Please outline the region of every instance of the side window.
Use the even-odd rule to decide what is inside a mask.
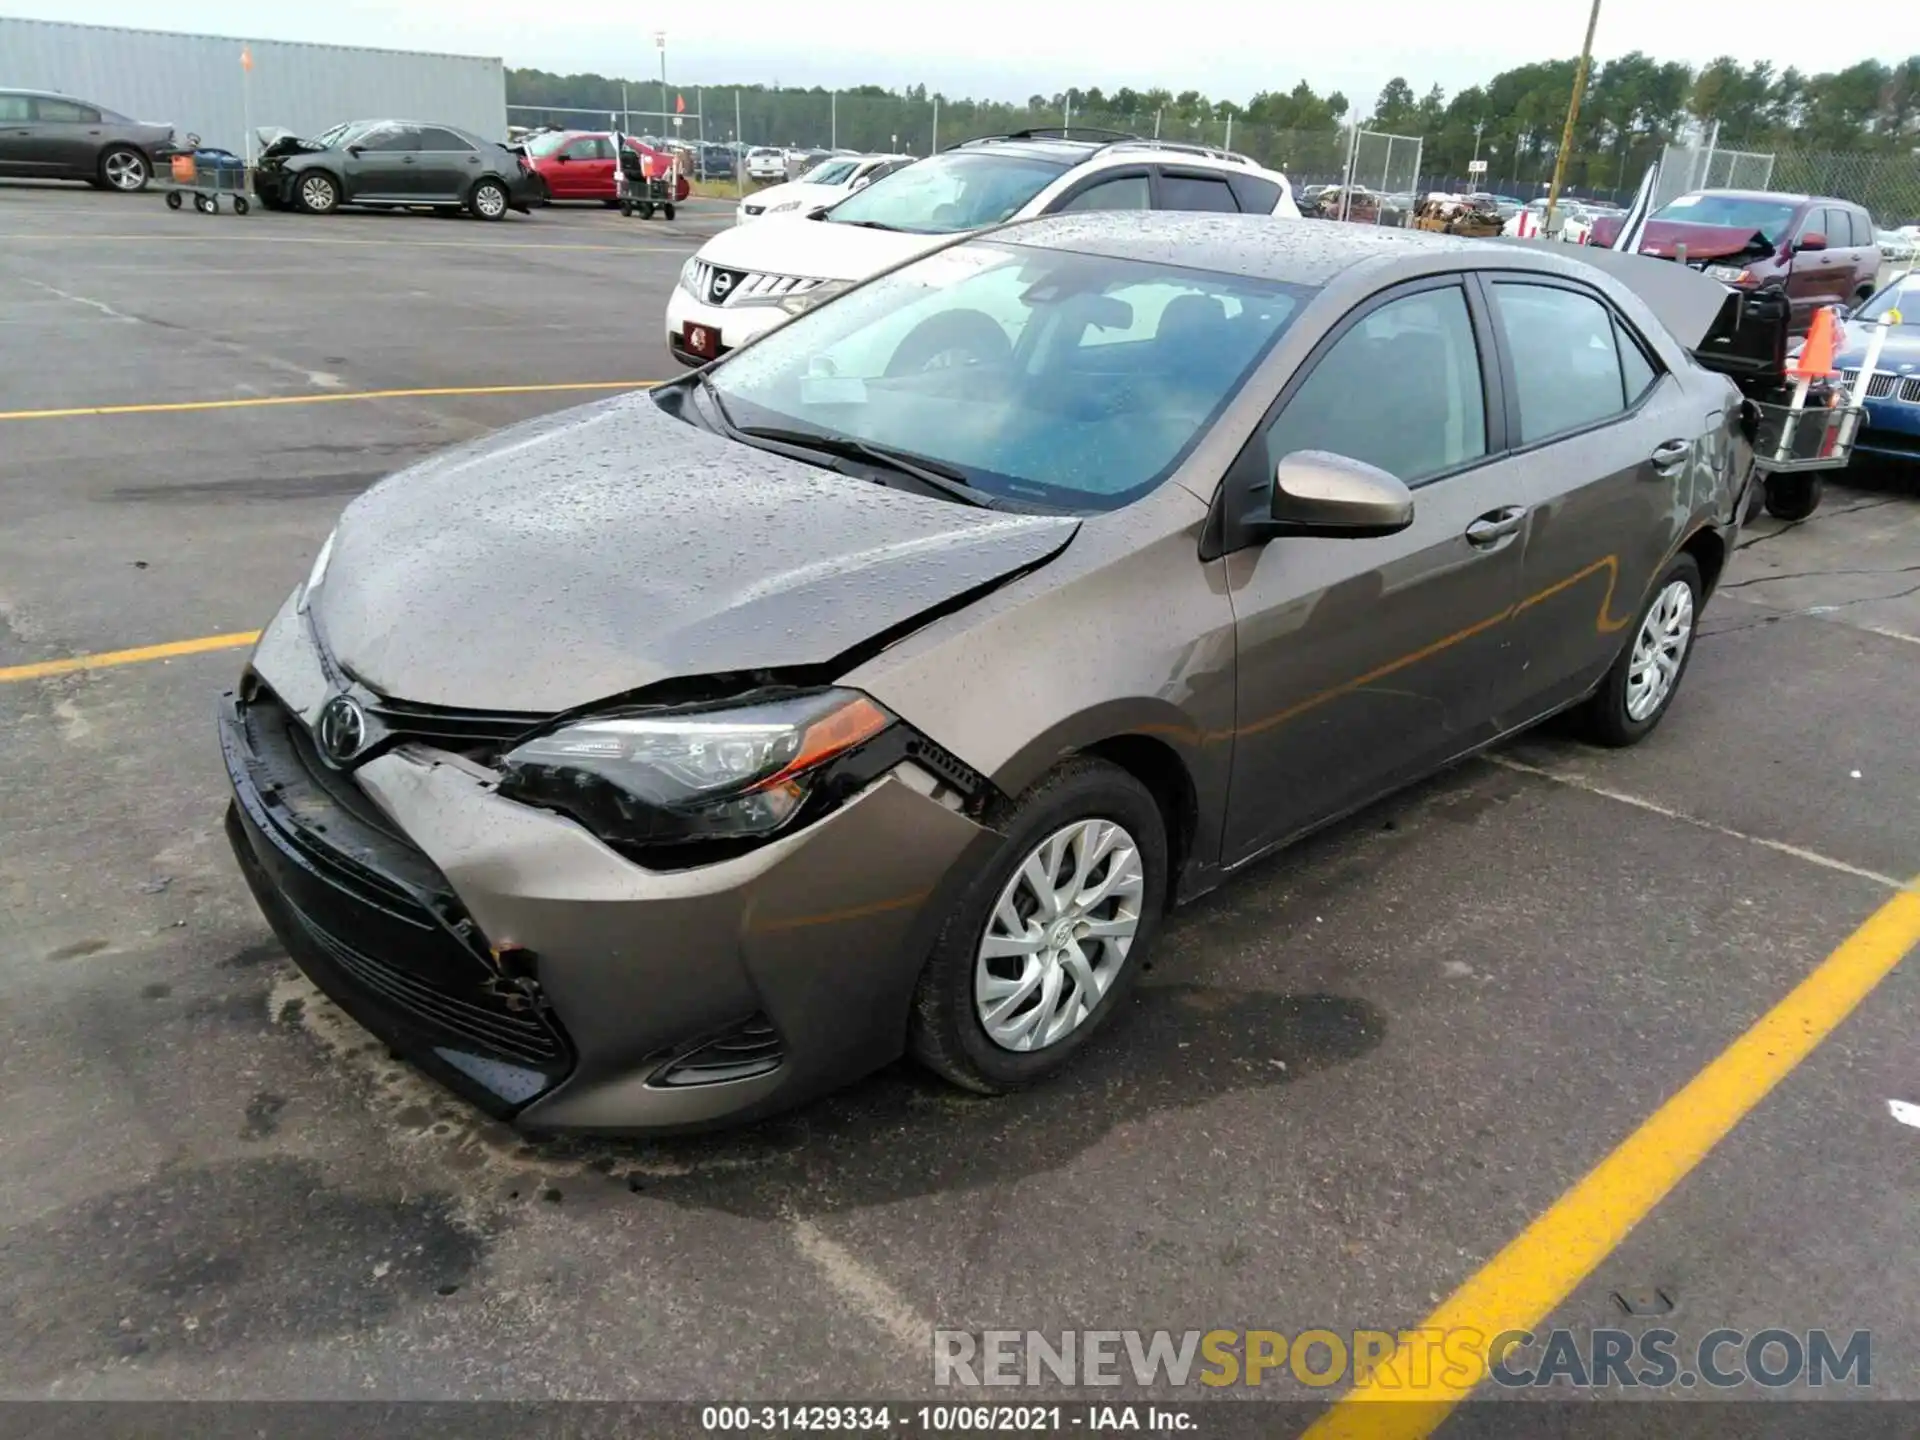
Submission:
[[[1616,319],[1616,336],[1622,369],[1624,402],[1630,409],[1655,383],[1659,373],[1635,337]]]
[[[99,123],[100,115],[97,110],[66,100],[41,98],[34,102],[38,119],[42,122],[88,124]]]
[[[420,131],[419,146],[420,150],[441,152],[454,151],[467,152],[474,148],[468,141],[456,133],[446,129],[437,127],[427,127]]]
[[[0,123],[23,123],[31,120],[31,107],[28,97],[22,95],[0,94]]]
[[[415,127],[388,123],[371,127],[356,137],[353,143],[364,150],[382,152],[414,151],[419,149],[419,132]]]
[[[1145,210],[1151,208],[1149,181],[1144,173],[1121,176],[1099,182],[1078,193],[1059,206],[1056,213],[1120,210]]]
[[[1229,183],[1242,211],[1248,213],[1271,215],[1280,201],[1282,187],[1275,182],[1256,176],[1235,174],[1229,177]]]
[[[1620,358],[1609,311],[1595,298],[1570,290],[1529,283],[1495,282],[1497,322],[1512,360],[1520,414],[1522,443],[1532,443],[1606,419],[1622,411],[1626,403]]]
[[[1825,208],[1816,207],[1809,210],[1796,235],[1796,239],[1801,239],[1810,234],[1819,234],[1826,237],[1829,247],[1834,247],[1846,242],[1834,235],[1832,230],[1833,218]]]
[[[582,137],[574,140],[565,146],[561,152],[571,161],[584,161],[602,158],[599,152],[599,143],[594,137]],[[607,156],[611,156],[610,148]]]
[[[1870,217],[1864,210],[1852,209],[1849,213],[1853,236],[1853,244],[1857,247],[1867,247],[1877,243],[1877,237]]]
[[[1203,176],[1163,172],[1161,179],[1161,209],[1171,211],[1199,211],[1237,213],[1239,208],[1225,178],[1218,176]]]
[[[1267,431],[1265,442],[1270,467],[1297,450],[1326,450],[1373,464],[1412,484],[1486,454],[1485,404],[1477,348],[1463,291],[1455,285],[1412,294],[1383,305],[1357,322],[1326,351]]]

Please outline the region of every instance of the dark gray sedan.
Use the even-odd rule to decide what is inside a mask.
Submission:
[[[92,103],[52,92],[0,88],[0,177],[85,181],[99,187],[131,192],[144,188],[153,173],[154,155],[172,145],[174,132],[171,124],[137,121]]]
[[[1753,465],[1738,392],[1696,359],[1726,291],[1683,267],[1406,232],[1244,217],[1126,212],[1050,217],[971,237],[881,275],[703,370],[653,390],[525,424],[401,472],[352,503],[220,711],[234,851],[270,924],[313,981],[394,1048],[489,1109],[531,1129],[664,1130],[735,1120],[783,1107],[909,1053],[961,1086],[995,1093],[1043,1079],[1098,1036],[1151,956],[1162,915],[1283,844],[1562,709],[1608,746],[1643,740],[1675,701],[1703,607],[1733,546]]]
[[[450,126],[384,119],[344,122],[309,140],[282,131],[257,131],[263,145],[252,183],[257,197],[270,210],[298,209],[313,214],[328,214],[344,204],[389,209],[422,207],[453,212],[464,210],[483,220],[502,220],[511,209],[526,213],[543,191],[524,153]]]

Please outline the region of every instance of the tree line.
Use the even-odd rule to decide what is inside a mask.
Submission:
[[[681,133],[695,137],[694,113],[704,107],[706,139],[729,139],[737,137],[756,144],[897,148],[921,155],[937,142],[1065,121],[1212,144],[1226,143],[1306,174],[1339,157],[1341,128],[1358,120],[1367,128],[1421,138],[1423,175],[1464,175],[1471,158],[1487,160],[1490,175],[1542,176],[1553,167],[1577,64],[1568,58],[1519,66],[1449,96],[1437,84],[1420,93],[1403,77],[1392,78],[1365,111],[1337,90],[1321,95],[1305,80],[1286,90],[1263,91],[1242,102],[1210,97],[1198,90],[1075,88],[1017,103],[943,96],[917,84],[897,91],[869,84],[835,92],[751,85],[666,88],[667,107],[684,98],[687,114]],[[1635,51],[1592,67],[1567,167],[1570,185],[1598,190],[1631,187],[1665,144],[1718,125],[1717,144],[1724,149],[1850,153],[1905,161],[1920,147],[1920,54],[1894,64],[1872,59],[1823,75],[1723,57],[1697,69]],[[509,105],[618,110],[624,93],[633,110],[661,110],[661,82],[508,69]]]

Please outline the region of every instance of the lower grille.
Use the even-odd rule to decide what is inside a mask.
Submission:
[[[719,1036],[702,1042],[656,1071],[648,1083],[655,1086],[684,1087],[736,1081],[770,1073],[784,1062],[784,1050],[778,1034],[768,1017],[757,1015]]]

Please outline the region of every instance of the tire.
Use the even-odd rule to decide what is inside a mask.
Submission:
[[[507,213],[511,202],[507,190],[499,181],[489,178],[482,178],[474,184],[469,194],[468,205],[475,218],[490,221],[500,221]]]
[[[101,152],[98,164],[98,176],[106,188],[124,193],[135,193],[145,188],[151,176],[151,165],[144,153],[129,145],[111,145]]]
[[[1669,708],[1682,683],[1693,652],[1704,588],[1700,569],[1690,554],[1677,555],[1662,573],[1628,633],[1627,643],[1595,693],[1582,706],[1577,716],[1588,738],[1601,745],[1618,748],[1636,744],[1653,731]],[[1665,617],[1673,616],[1680,587],[1684,587],[1684,631],[1679,641],[1677,658],[1668,666],[1653,660],[1656,671],[1665,671],[1665,686],[1649,708],[1641,709],[1637,698],[1636,672],[1646,674],[1640,657],[1658,651],[1672,658],[1674,625],[1654,617],[1666,605]]]
[[[216,207],[215,203],[211,198],[204,195],[196,195],[194,202],[196,210],[204,214],[210,214],[215,213]]]
[[[651,220],[655,208],[652,202],[639,202],[636,208],[639,216],[643,221]]]
[[[951,365],[1005,363],[1011,356],[1011,346],[1000,324],[980,310],[952,310],[931,315],[906,334],[887,363],[885,372],[888,377],[899,377]]]
[[[1137,979],[1157,933],[1168,882],[1168,849],[1164,821],[1152,794],[1131,774],[1105,761],[1083,756],[1060,764],[990,821],[1004,839],[963,892],[937,938],[916,986],[909,1026],[909,1051],[918,1062],[957,1086],[983,1094],[1006,1093],[1040,1081],[1064,1067],[1107,1023]],[[1026,878],[1028,861],[1055,859],[1064,875],[1083,863],[1076,842],[1050,852],[1063,834],[1096,841],[1099,825],[1115,826],[1130,840],[1138,884],[1093,906],[1082,923],[1134,923],[1130,943],[1100,942],[1089,952],[1067,924],[1071,910],[1043,929],[1045,910],[1031,903],[1038,893]],[[1046,1025],[1049,1015],[1067,1028],[1046,1044],[1029,1032],[1024,1050],[990,1036],[977,986],[1010,983],[1041,988],[997,997],[1014,1008],[998,1017],[1000,1026]],[[1032,945],[1071,947],[982,958],[993,929],[1008,930],[1008,911],[1029,932]],[[1072,875],[1084,894],[1111,881],[1121,849],[1114,849],[1082,876]],[[1100,990],[1096,1004],[1082,1008],[1087,978]],[[1058,1008],[1043,1008],[1050,988]],[[1077,965],[1059,963],[1067,953],[1078,956]]]
[[[670,222],[675,219],[676,209],[674,204],[668,203],[662,207],[661,213],[664,220]]]
[[[235,215],[246,216],[251,208],[249,202],[244,196],[236,195],[232,201],[232,207]]]
[[[604,208],[619,208],[621,203],[618,199],[612,198],[603,198],[601,202]]]
[[[165,202],[169,209],[177,211],[182,207],[182,199],[178,190],[166,193]]]
[[[1785,474],[1771,476],[1765,481],[1764,502],[1767,513],[1777,519],[1789,522],[1804,521],[1817,510],[1823,495],[1823,478],[1816,474]]]
[[[331,214],[338,208],[341,197],[339,183],[326,171],[314,170],[301,173],[297,178],[295,188],[295,204],[305,213],[319,215]]]

